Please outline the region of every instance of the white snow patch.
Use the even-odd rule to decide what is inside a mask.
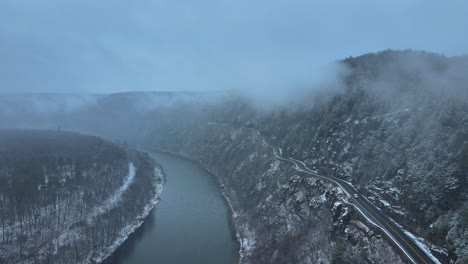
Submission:
[[[116,206],[117,204],[122,198],[123,193],[127,190],[133,181],[135,176],[135,169],[134,165],[130,161],[129,165],[129,169],[128,174],[124,182],[116,192],[110,197],[100,206],[96,208],[90,217],[88,221],[92,221],[92,219],[108,211]]]
[[[143,224],[144,220],[149,214],[156,204],[157,205],[160,200],[160,196],[162,192],[164,183],[164,175],[160,167],[156,167],[154,171],[155,173],[155,177],[160,180],[154,182],[155,193],[148,204],[144,207],[142,213],[137,216],[134,222],[131,223],[126,226],[120,231],[118,236],[114,243],[108,246],[106,250],[97,256],[92,259],[95,262],[100,263],[113,253],[133,232]],[[130,163],[132,166],[134,165]],[[135,169],[133,166],[133,170]],[[87,258],[90,259],[91,257]]]
[[[320,202],[323,203],[327,202],[327,199],[324,192],[320,197]]]
[[[337,194],[339,196],[343,194],[343,190],[340,188],[336,188]]]
[[[358,228],[362,230],[366,233],[369,233],[370,232],[370,228],[366,225],[360,221],[353,221],[358,227]]]
[[[270,172],[275,172],[279,170],[280,161],[279,160],[275,160],[270,166],[269,170],[268,171],[268,172],[272,173]]]
[[[339,206],[343,204],[341,201],[336,201],[334,204],[333,209],[335,209]]]
[[[437,252],[442,255],[448,256],[448,253],[446,249],[440,248],[435,246],[431,246],[431,250]]]
[[[351,145],[352,144],[348,143],[343,150],[345,154],[346,153],[349,151],[349,150],[351,146]]]
[[[244,235],[245,233],[246,237],[244,237],[240,240],[241,248],[244,252],[252,252],[252,251],[255,247],[256,241],[255,241],[253,232],[249,231],[251,230],[247,228],[244,231]]]
[[[380,201],[383,205],[385,207],[389,207],[392,205],[390,203],[385,200],[381,199],[380,200]]]
[[[440,262],[434,255],[433,256],[431,251],[426,245],[426,243],[424,239],[419,237],[417,237],[407,230],[402,226],[395,221],[393,219],[389,218],[393,223],[400,227],[406,235],[416,243],[418,247],[426,253],[436,264],[440,264]]]
[[[350,234],[352,231],[350,227],[349,226],[345,228],[345,232],[346,234]]]

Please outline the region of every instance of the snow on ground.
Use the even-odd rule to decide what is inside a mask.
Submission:
[[[402,195],[402,191],[396,187],[392,186],[393,187],[390,187],[389,191],[395,193],[400,194],[398,195]]]
[[[242,238],[241,238],[240,242],[241,246],[241,248],[245,253],[248,252],[252,252],[254,248],[256,243],[255,238],[255,234],[246,226],[243,233],[246,236]]]
[[[155,189],[155,193],[148,204],[144,207],[142,213],[137,216],[134,221],[126,226],[120,231],[118,236],[114,243],[109,246],[106,251],[102,252],[96,257],[92,259],[94,261],[98,263],[102,262],[114,252],[127,238],[143,224],[144,220],[149,214],[152,209],[158,204],[163,189],[164,181],[164,175],[162,170],[160,167],[156,167],[154,171],[156,179],[162,179],[159,181],[155,181],[154,187]]]
[[[356,226],[367,234],[370,232],[370,228],[366,225],[360,221],[355,220],[351,220],[351,223],[355,224]]]
[[[155,192],[149,203],[143,208],[141,214],[137,215],[134,221],[130,223],[121,230],[115,242],[98,255],[97,256],[89,255],[84,258],[93,263],[97,262],[101,262],[107,257],[114,252],[117,247],[123,243],[128,237],[132,233],[142,224],[144,219],[149,213],[154,206],[158,203],[160,195],[162,191],[164,182],[164,175],[162,169],[157,166],[154,171],[154,184]],[[83,235],[78,227],[72,225],[81,218],[77,216],[77,212],[71,211],[71,215],[63,225],[63,230],[56,230],[57,233],[55,238],[53,238],[52,244],[54,247],[53,254],[57,254],[59,249],[64,246],[70,245],[74,241],[83,239],[84,233]],[[136,172],[134,165],[130,162],[127,176],[124,180],[122,185],[117,189],[113,195],[106,200],[103,204],[94,210],[91,216],[84,218],[92,225],[92,219],[110,210],[117,205],[122,199],[123,194],[126,192],[134,180]],[[41,256],[47,254],[47,248],[43,248],[37,250],[37,255]],[[39,214],[45,214],[47,208],[42,208]],[[0,251],[0,253],[7,253]]]
[[[248,160],[251,161],[255,160],[254,159],[258,154],[255,152],[250,155],[249,156]]]
[[[353,169],[353,164],[349,162],[344,162],[343,165],[343,169],[345,172],[345,176],[350,177],[352,175]]]
[[[340,200],[339,200],[335,202],[333,207],[333,211],[334,210],[339,206],[343,204]]]
[[[342,194],[344,193],[343,190],[340,188],[336,188],[337,197],[338,196],[344,195]]]
[[[390,217],[389,219],[403,230],[405,234],[417,244],[419,248],[425,252],[434,262],[435,263],[440,264],[440,261],[432,254],[431,250],[427,247],[426,243],[427,243],[423,238],[417,237],[410,232],[402,226],[392,219]]]
[[[234,228],[237,240],[239,243],[239,254],[240,258],[239,263],[243,263],[245,258],[251,255],[255,247],[256,241],[255,239],[256,235],[249,227],[247,222],[236,220],[241,214],[235,210],[234,205],[234,201],[230,199],[223,188],[222,190],[222,194],[226,200],[232,214],[233,222],[236,228]]]
[[[391,204],[385,200],[383,199],[378,200],[383,204],[384,207],[391,207]]]
[[[438,259],[434,256],[432,254],[429,248],[425,244],[423,238],[418,238],[404,228],[396,222],[394,220],[390,219],[392,221],[402,229],[408,237],[415,241],[416,244],[436,263],[440,263]],[[353,207],[361,213],[366,219],[370,223],[375,226],[379,228],[386,233],[391,237],[381,226],[377,224],[366,216],[358,207],[353,204],[348,203],[347,201],[343,200],[343,202]],[[287,159],[291,161],[296,165],[297,170],[299,168],[296,162],[300,163],[309,170],[312,171],[312,170],[307,167],[304,162],[291,158]],[[273,150],[273,154],[278,158],[283,158],[278,156],[276,152],[274,147],[266,142],[265,138],[262,138],[263,144],[272,148]],[[385,207],[389,207],[392,205],[383,199],[379,199]],[[249,248],[249,245],[243,243],[248,243],[241,238],[241,247]],[[354,124],[359,124],[360,122],[365,123],[368,121],[365,119],[361,121],[354,120]],[[394,188],[390,190],[397,193],[401,195],[401,190]],[[384,190],[374,185],[371,187],[378,191],[384,191]],[[344,215],[348,214],[349,212],[347,207],[345,207],[345,211]],[[341,202],[334,203],[334,207],[338,206]],[[349,184],[354,187],[351,182],[346,182]],[[401,249],[401,246],[392,238],[397,244]],[[362,223],[361,224],[365,226],[367,230],[369,228]],[[339,188],[340,191],[343,188]],[[314,171],[312,172],[318,173]],[[281,155],[281,148],[280,153]]]
[[[278,160],[276,160],[272,163],[271,164],[269,170],[268,169],[267,173],[273,173],[279,170],[280,161]]]
[[[320,197],[320,202],[323,204],[327,202],[326,193],[323,193]]]
[[[135,169],[134,165],[130,161],[129,165],[129,169],[128,174],[124,182],[116,192],[110,197],[100,206],[96,208],[92,214],[89,219],[89,221],[92,221],[92,219],[106,212],[107,212],[116,206],[117,204],[122,198],[123,193],[127,190],[133,181],[135,176]]]
[[[349,150],[351,146],[351,145],[352,144],[348,143],[343,150],[344,153],[347,153]]]

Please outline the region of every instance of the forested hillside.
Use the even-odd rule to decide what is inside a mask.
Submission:
[[[286,257],[289,251],[281,251],[281,245],[287,244],[287,238],[298,238],[282,229],[285,225],[300,226],[300,221],[287,220],[286,214],[299,214],[302,219],[308,220],[293,204],[297,191],[284,192],[282,197],[273,195],[266,208],[255,207],[246,200],[265,198],[261,186],[277,186],[266,191],[279,194],[281,188],[296,190],[297,184],[287,168],[276,177],[263,177],[273,162],[270,156],[250,156],[256,152],[265,152],[244,128],[255,129],[270,142],[281,149],[283,156],[303,161],[324,175],[336,176],[350,182],[386,214],[414,234],[425,239],[423,243],[443,262],[456,261],[463,264],[468,258],[468,86],[468,57],[447,57],[429,52],[388,50],[345,59],[338,62],[342,72],[333,83],[338,86],[329,90],[310,88],[310,93],[297,93],[293,88],[288,103],[265,105],[247,95],[227,93],[223,96],[219,94],[133,93],[102,95],[99,99],[73,111],[41,116],[41,126],[60,127],[126,140],[134,144],[152,145],[196,160],[226,181],[226,191],[235,190],[229,198],[238,203],[239,226],[250,223],[249,234],[260,234],[257,247],[248,245],[253,255],[263,250],[271,238],[277,242],[278,248],[271,247],[272,258]],[[324,223],[333,222],[331,242],[343,241],[344,251],[363,252],[353,248],[365,238],[352,240],[346,232],[348,226],[342,224],[335,213],[334,203],[321,206]],[[13,107],[0,111],[0,116],[8,116],[0,127],[16,126],[15,113],[24,113]],[[309,253],[331,258],[332,248],[323,248]],[[24,127],[35,123],[29,117],[21,114],[19,120]],[[278,220],[266,231],[257,223]],[[281,205],[284,219],[275,218],[278,208],[272,204]],[[284,234],[284,241],[276,237],[264,237],[265,233]],[[324,190],[305,186],[301,193]],[[375,247],[385,251],[385,243],[376,243]],[[307,247],[304,243],[295,241],[297,248]],[[309,211],[319,210],[311,204]],[[372,235],[368,235],[368,241],[375,241]],[[354,215],[352,221],[363,220]],[[324,212],[330,209],[332,217]],[[341,198],[337,195],[329,200]]]
[[[128,153],[123,149],[99,138],[71,133],[54,131],[22,130],[0,130],[0,262],[13,263],[81,263],[87,261],[98,261],[108,256],[123,240],[127,234],[140,224],[141,219],[153,205],[151,201],[158,197],[158,186],[163,180],[161,172],[149,157],[139,153]]]
[[[468,231],[466,217],[468,210],[468,76],[468,57],[449,58],[431,53],[410,51],[386,51],[347,59],[340,62],[347,67],[348,71],[343,80],[345,84],[340,92],[325,98],[309,98],[310,102],[295,109],[279,108],[272,111],[262,111],[241,100],[232,100],[230,105],[220,107],[217,122],[257,128],[270,140],[280,147],[285,155],[305,161],[324,173],[348,180],[362,189],[370,199],[393,218],[412,231],[447,249],[451,253],[462,259],[468,259]]]
[[[411,232],[425,239],[423,243],[445,263],[452,259],[463,263],[468,257],[467,223],[468,131],[468,79],[465,74],[468,70],[468,60],[465,56],[450,58],[431,53],[411,51],[385,51],[342,60],[338,63],[347,69],[340,86],[332,93],[312,94],[307,97],[296,99],[295,104],[266,108],[248,97],[230,97],[218,104],[207,107],[196,106],[156,112],[154,131],[155,146],[192,156],[209,167],[238,166],[242,167],[252,162],[252,154],[243,154],[249,145],[231,146],[242,135],[235,129],[250,128],[256,129],[272,143],[281,148],[283,155],[303,161],[323,174],[338,177],[351,182],[376,205],[392,218]],[[265,185],[263,171],[256,172],[250,171],[253,182],[240,184],[235,182],[227,185],[234,189],[244,188],[234,196],[238,199],[251,199],[254,191],[248,191],[250,198],[242,198],[242,192],[250,187]],[[221,177],[238,175],[238,168],[218,173]],[[249,220],[257,222],[260,215],[252,214]],[[235,162],[237,155],[242,155],[243,161]],[[224,134],[225,138],[221,139],[213,131]],[[231,126],[229,130],[219,129],[224,125]],[[276,229],[267,232],[281,232]],[[211,162],[224,165],[215,166]]]

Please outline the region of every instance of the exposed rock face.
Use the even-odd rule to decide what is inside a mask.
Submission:
[[[462,238],[468,225],[468,90],[466,73],[468,69],[468,58],[448,58],[428,53],[407,51],[386,51],[343,60],[349,69],[342,92],[326,98],[310,99],[312,103],[295,109],[281,108],[270,111],[262,111],[241,100],[233,100],[220,106],[214,115],[214,120],[236,126],[246,126],[258,129],[268,140],[281,148],[284,155],[305,161],[314,166],[324,174],[346,179],[361,187],[363,192],[389,215],[414,233],[432,242],[433,253],[445,261],[457,259],[461,262],[468,261],[466,237]],[[445,248],[435,247],[434,243]]]
[[[234,222],[241,248],[241,263],[328,263],[343,260],[356,263],[362,263],[366,261],[381,263],[383,258],[390,263],[402,263],[401,259],[383,239],[375,237],[374,233],[362,223],[350,207],[344,205],[336,206],[336,202],[343,198],[341,191],[332,185],[300,173],[293,168],[292,164],[275,158],[270,148],[263,143],[253,130],[214,123],[210,123],[187,130],[179,130],[178,134],[173,134],[177,141],[162,137],[161,142],[155,142],[155,146],[163,146],[163,150],[181,155],[197,161],[216,176],[232,209]],[[338,243],[343,247],[343,252],[335,253]]]
[[[263,241],[266,252],[274,251],[270,254],[254,253],[248,256],[267,262],[295,256],[297,261],[333,259],[331,243],[340,240],[324,235],[331,232],[321,228],[333,223],[333,217],[329,216],[333,202],[338,199],[335,191],[309,186],[289,164],[275,160],[269,149],[262,145],[249,128],[257,129],[267,140],[280,147],[285,156],[305,161],[323,173],[351,181],[378,206],[410,231],[429,240],[428,247],[444,262],[458,259],[462,263],[466,258],[466,240],[463,235],[468,224],[467,187],[468,161],[468,81],[463,72],[468,69],[468,60],[464,58],[447,58],[429,53],[406,51],[398,52],[387,51],[342,61],[349,69],[342,92],[325,98],[310,98],[312,103],[293,108],[281,108],[265,111],[257,108],[241,98],[230,99],[217,106],[203,108],[195,107],[188,111],[178,110],[175,116],[162,117],[155,131],[160,140],[157,145],[167,150],[177,152],[199,161],[217,175],[228,191],[227,196],[238,203],[239,218],[246,217],[248,233],[258,237],[255,241],[255,250],[261,251]],[[374,247],[385,248],[374,243],[380,240],[368,235],[359,249]],[[314,206],[312,197],[319,197],[327,192],[333,194],[327,197],[327,202]],[[310,259],[304,256],[304,249],[300,246],[287,247],[295,243],[319,251],[310,251]],[[322,245],[314,244],[313,234],[321,236]],[[275,230],[272,235],[262,235],[264,229]],[[362,254],[369,258],[377,255],[370,251]],[[345,227],[340,234],[346,231],[363,229]],[[265,215],[272,217],[276,224],[270,223]],[[250,223],[256,219],[262,219],[260,224]],[[357,236],[346,236],[350,242]],[[287,239],[277,237],[287,233]],[[349,253],[357,258],[362,255]],[[343,245],[344,250],[352,250]]]
[[[243,251],[242,262],[312,262],[340,260],[349,255],[362,264],[363,257],[376,262],[399,262],[398,257],[385,241],[365,230],[357,221],[368,224],[346,206],[333,209],[341,194],[332,186],[300,174],[288,163],[276,160],[269,149],[246,127],[255,128],[271,143],[281,148],[284,156],[304,161],[326,175],[331,175],[351,181],[366,196],[387,214],[413,233],[424,238],[434,254],[443,262],[456,261],[463,263],[468,261],[468,130],[468,56],[449,58],[429,53],[409,51],[385,51],[340,61],[348,69],[340,91],[326,96],[300,98],[293,107],[279,107],[267,110],[259,108],[244,98],[225,98],[219,103],[201,98],[181,99],[176,94],[140,93],[103,96],[90,106],[70,113],[57,113],[30,117],[30,111],[0,111],[3,122],[0,126],[11,126],[20,119],[22,127],[38,122],[43,127],[55,127],[57,123],[69,128],[127,140],[141,144],[151,143],[156,147],[196,160],[215,174],[223,185],[236,217],[235,221]],[[148,107],[148,100],[156,102],[154,107]]]

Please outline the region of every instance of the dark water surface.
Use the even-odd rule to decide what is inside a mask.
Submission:
[[[149,263],[160,264],[182,264],[186,263],[195,264],[212,264],[234,263],[238,255],[237,245],[228,222],[229,210],[213,177],[193,163],[170,155],[155,153],[151,153],[152,157],[162,166],[167,177],[167,181],[163,189],[160,202],[150,213],[143,224],[105,263],[140,264]]]

